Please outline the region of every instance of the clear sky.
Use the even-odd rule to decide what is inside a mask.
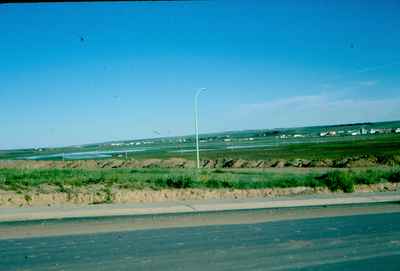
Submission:
[[[400,1],[300,1],[244,1],[191,1],[185,2],[48,4],[0,5],[0,149],[46,146],[57,146],[157,136],[156,131],[163,136],[193,134],[193,96],[197,88],[209,88],[200,98],[200,132],[215,132],[228,130],[302,126],[354,122],[396,120],[400,119]]]

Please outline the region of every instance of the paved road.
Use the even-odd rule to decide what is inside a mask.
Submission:
[[[0,270],[147,270],[319,270],[400,270],[400,212],[389,214],[374,214],[340,217],[330,217],[272,222],[242,225],[219,225],[184,228],[140,230],[135,231],[47,237],[0,240]]]

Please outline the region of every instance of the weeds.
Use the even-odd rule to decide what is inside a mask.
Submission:
[[[393,171],[389,174],[388,179],[388,181],[394,183],[399,183],[400,181],[400,171]]]
[[[251,189],[301,187],[326,187],[333,191],[353,192],[355,184],[373,184],[383,182],[389,182],[396,183],[400,182],[400,168],[395,168],[391,170],[375,169],[360,171],[336,170],[323,173],[296,174],[284,172],[278,173],[255,171],[203,170],[199,172],[190,170],[167,169],[112,169],[94,170],[72,169],[0,169],[0,188],[23,193],[41,185],[50,185],[58,187],[57,191],[69,194],[77,187],[99,185],[104,187],[105,201],[112,202],[113,198],[111,191],[112,186],[128,189],[179,189],[196,188],[219,189]]]
[[[111,187],[105,187],[103,190],[105,194],[104,204],[105,203],[112,203],[113,201],[113,197],[111,189]]]
[[[32,197],[30,195],[26,194],[24,196],[25,201],[29,203],[32,201]]]
[[[332,171],[318,177],[319,180],[323,182],[330,190],[334,192],[335,191],[342,190],[343,192],[350,193],[354,191],[354,182],[352,176],[349,172],[345,171]]]

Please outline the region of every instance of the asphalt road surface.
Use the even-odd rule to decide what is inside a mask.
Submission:
[[[0,270],[147,270],[312,270],[400,270],[400,212],[393,213],[357,215],[351,216],[288,220],[251,224],[221,225],[141,230],[105,233],[99,233],[0,240]]]

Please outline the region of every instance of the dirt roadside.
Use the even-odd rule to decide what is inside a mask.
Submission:
[[[77,188],[68,192],[59,192],[56,187],[49,186],[41,187],[25,193],[19,193],[11,191],[0,190],[0,207],[16,207],[39,206],[82,205],[86,205],[106,203],[151,203],[173,201],[190,201],[194,200],[235,199],[270,198],[285,196],[320,194],[340,194],[343,192],[331,192],[329,189],[320,187],[314,188],[306,187],[284,188],[254,189],[241,190],[237,189],[174,189],[152,190],[132,190],[116,188],[106,189],[104,186],[99,185],[95,186],[89,186],[82,188]],[[355,192],[377,192],[400,191],[400,183],[381,183],[370,185],[355,185]]]

